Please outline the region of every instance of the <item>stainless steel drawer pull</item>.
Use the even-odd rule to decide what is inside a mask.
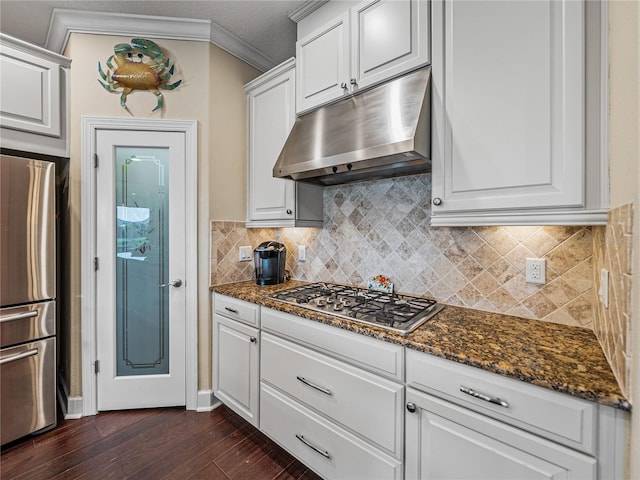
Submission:
[[[0,359],[0,365],[1,365],[29,357],[33,356],[38,354],[38,350],[39,349],[35,348],[20,353],[15,355],[9,356],[5,358]]]
[[[331,459],[331,456],[328,451],[320,449],[312,444],[301,435],[296,434],[295,437],[299,440],[314,451],[328,459]]]
[[[236,310],[229,307],[224,307],[226,311],[230,312],[237,315],[238,314],[240,313]]]
[[[509,403],[497,397],[492,397],[482,393],[477,392],[472,389],[461,385],[459,390],[464,393],[487,402],[501,406],[505,408],[509,408]]]
[[[303,377],[299,376],[295,377],[301,382],[308,386],[321,392],[329,396],[332,396],[332,391],[314,384]]]
[[[0,323],[5,322],[23,319],[35,317],[39,316],[38,315],[38,311],[36,310],[31,310],[31,311],[4,316],[0,317]]]

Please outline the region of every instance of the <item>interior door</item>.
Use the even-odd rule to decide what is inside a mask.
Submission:
[[[96,135],[96,151],[98,162],[96,181],[97,268],[96,273],[97,357],[99,361],[97,388],[98,411],[107,410],[185,405],[185,291],[189,286],[184,284],[185,272],[185,134],[178,132],[99,130]]]

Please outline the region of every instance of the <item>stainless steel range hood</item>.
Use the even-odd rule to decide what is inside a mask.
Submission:
[[[333,104],[322,107],[297,119],[273,169],[273,176],[324,185],[331,185],[425,172],[430,170],[430,91],[431,67],[429,66],[368,90],[359,93]]]

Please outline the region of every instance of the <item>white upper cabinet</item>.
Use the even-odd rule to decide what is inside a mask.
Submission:
[[[585,68],[599,65],[599,40],[589,49],[585,32],[591,22],[595,39],[600,37],[599,18],[587,19],[585,1],[525,0],[521,1],[466,1],[434,2],[433,43],[433,190],[432,225],[540,224],[592,224],[606,222],[606,168],[602,168],[599,147],[599,129],[588,131],[594,138],[587,145],[588,120],[599,112],[600,74],[587,77]]]
[[[57,156],[68,156],[67,133],[67,76],[70,59],[6,35],[0,33],[0,124],[2,132],[2,147],[11,149]]]
[[[249,124],[248,129],[248,227],[269,227],[322,226],[322,188],[316,185],[298,184],[291,180],[274,178],[272,171],[274,165],[295,121],[295,59],[291,59],[246,85]]]
[[[300,38],[297,43],[298,72],[297,111],[302,112],[380,82],[429,62],[429,2],[424,0],[367,0],[353,7]]]

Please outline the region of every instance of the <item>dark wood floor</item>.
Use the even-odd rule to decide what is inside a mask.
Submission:
[[[199,413],[179,408],[172,408],[108,412],[75,420],[59,419],[57,429],[6,445],[0,453],[0,476],[1,480],[18,479],[146,479],[273,480],[319,480],[319,477],[226,407],[222,406],[211,412]]]

